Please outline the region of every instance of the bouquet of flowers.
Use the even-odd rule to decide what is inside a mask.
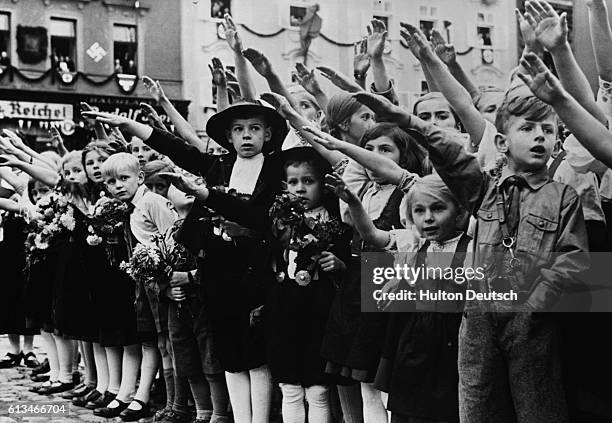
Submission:
[[[114,236],[121,227],[132,211],[129,204],[116,199],[111,199],[104,197],[96,204],[88,229],[89,234],[86,240],[89,245],[95,246],[100,244],[104,241]]]
[[[28,266],[38,261],[41,257],[43,252],[53,246],[61,237],[65,236],[73,231],[75,227],[75,220],[72,207],[65,196],[57,192],[51,192],[50,194],[42,198],[35,204],[38,211],[37,218],[29,221],[26,230],[28,234],[25,241],[26,254],[26,258]]]
[[[298,284],[304,286],[308,285],[314,276],[320,255],[324,251],[328,251],[333,244],[334,240],[342,236],[347,230],[346,226],[336,219],[324,221],[318,217],[310,217],[306,215],[306,211],[302,199],[290,194],[283,194],[277,197],[270,210],[270,215],[273,225],[273,231],[281,242],[290,250],[297,251],[295,279]]]

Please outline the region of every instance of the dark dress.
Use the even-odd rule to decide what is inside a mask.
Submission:
[[[271,287],[269,297],[266,303],[264,323],[266,330],[266,340],[269,364],[273,378],[277,383],[285,383],[309,387],[315,385],[328,385],[338,382],[338,378],[325,372],[326,362],[320,352],[332,302],[335,294],[335,287],[341,282],[345,272],[324,272],[319,269],[317,280],[313,280],[306,286],[300,286],[292,279],[286,278]],[[350,241],[351,231],[346,231],[344,237],[334,241],[330,252],[346,263],[350,256]],[[284,249],[277,243],[276,273],[286,275],[287,264],[282,256]]]
[[[244,208],[243,200],[211,191],[206,205],[195,202],[178,235],[176,240],[201,257],[198,264],[202,275],[201,285],[203,306],[209,316],[215,354],[224,370],[230,372],[242,372],[262,366],[267,363],[263,327],[249,324],[251,312],[265,303],[267,288],[274,278],[269,267],[271,250],[270,244],[263,234],[266,229],[267,219],[262,219],[280,188],[270,185],[269,181],[279,179],[263,177],[272,170],[266,158],[254,190],[247,203],[258,211],[247,217],[245,226],[262,230],[239,228],[230,242],[215,234],[208,206],[218,211],[230,221],[238,221]],[[235,159],[235,155],[215,156],[203,153],[168,132],[154,129],[150,138],[144,142],[169,158],[180,167],[194,174],[204,177],[209,187],[227,186]],[[216,203],[221,203],[220,207],[215,207]]]
[[[420,422],[443,422],[454,423],[459,421],[458,386],[458,336],[462,317],[463,301],[431,304],[431,303],[416,304],[417,310],[439,310],[434,312],[424,311],[409,313],[393,313],[390,318],[377,378],[377,388],[381,383],[389,395],[387,407],[397,422],[411,422],[413,418]],[[463,266],[470,239],[465,233],[459,240],[450,267],[455,268]],[[435,292],[440,288],[449,291],[448,282],[421,280],[418,283],[419,288]],[[425,266],[426,261],[426,252],[430,242],[426,242],[419,250],[415,267]],[[454,292],[464,291],[464,285],[452,285]]]
[[[3,238],[0,242],[0,254],[3,264],[3,293],[0,297],[0,333],[7,334],[32,335],[38,333],[38,328],[26,328],[25,303],[30,300],[25,295],[25,280],[24,276],[25,260],[25,250],[24,246],[25,236],[25,223],[23,219],[12,213],[8,213],[3,216],[2,228]]]
[[[351,245],[352,251],[352,257],[348,266],[349,274],[340,287],[334,299],[322,347],[322,355],[328,361],[326,371],[363,382],[373,382],[381,356],[388,317],[388,313],[367,313],[361,312],[361,261],[360,252],[365,251],[372,252],[378,249],[364,244],[356,232]],[[399,214],[399,209],[403,196],[402,190],[396,189],[392,194],[380,215],[373,223],[379,229],[388,231],[394,228],[402,227]],[[388,260],[391,265],[394,258],[389,254]]]

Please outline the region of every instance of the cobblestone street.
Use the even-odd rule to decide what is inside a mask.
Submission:
[[[12,369],[0,369],[0,423],[19,422],[69,423],[74,422],[121,422],[121,418],[109,419],[94,416],[91,410],[72,406],[71,401],[61,398],[60,394],[43,396],[27,391],[36,384],[31,381],[29,376],[30,370],[23,365]],[[9,412],[11,406],[21,405],[33,406],[42,404],[64,406],[65,412],[54,415],[49,414],[39,417],[19,417],[14,413]],[[40,361],[44,360],[45,356],[42,350],[40,337],[34,337],[34,351]],[[0,356],[4,355],[9,346],[7,335],[0,335]],[[152,421],[152,418],[139,420],[144,423]]]

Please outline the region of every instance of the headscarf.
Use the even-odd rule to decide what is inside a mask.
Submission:
[[[357,101],[350,93],[342,92],[331,97],[328,103],[326,113],[326,121],[331,131],[337,130],[338,126],[347,119],[349,118],[361,108],[362,104]]]

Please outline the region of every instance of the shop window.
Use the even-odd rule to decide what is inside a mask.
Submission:
[[[0,13],[0,66],[6,66],[10,65],[10,50],[10,15],[7,13]]]
[[[225,14],[231,14],[231,0],[211,0],[211,18],[219,19],[223,19]]]
[[[52,63],[54,67],[64,72],[76,70],[76,20],[56,18],[51,18],[51,27],[50,29],[51,41]]]
[[[426,20],[420,20],[419,23],[420,29],[423,33],[426,36],[427,40],[431,40],[433,29],[434,31],[434,21]]]
[[[137,75],[137,27],[132,25],[127,25],[115,24],[113,30],[113,38],[114,42],[113,46],[114,54],[114,71],[117,73]]]

